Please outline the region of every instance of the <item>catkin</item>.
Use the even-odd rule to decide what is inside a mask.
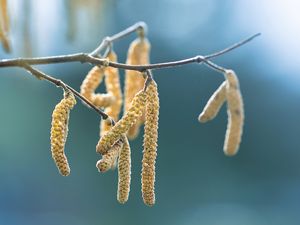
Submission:
[[[131,151],[129,143],[127,138],[124,134],[124,141],[123,148],[121,149],[118,161],[118,186],[117,199],[120,203],[124,204],[128,199],[130,190],[131,174]]]
[[[225,80],[213,94],[208,101],[202,112],[199,116],[198,118],[199,122],[204,123],[215,118],[226,99],[226,82]]]
[[[132,101],[131,107],[128,110],[120,120],[106,133],[101,137],[96,147],[96,151],[102,154],[102,155],[106,153],[118,139],[120,139],[121,135],[126,133],[128,130],[137,120],[142,114],[146,101],[146,94],[143,89],[141,91],[137,93]]]
[[[155,162],[157,154],[158,125],[159,109],[159,99],[158,95],[157,86],[154,80],[152,80],[147,88],[147,91],[145,117],[146,118],[144,130],[144,141],[143,145],[144,145],[142,165],[142,196],[145,204],[150,205],[148,206],[154,205],[155,201],[155,194],[154,190],[155,178]]]
[[[120,84],[119,72],[117,68],[109,67],[108,66],[105,70],[105,81],[106,89],[109,95],[113,96],[114,100],[109,106],[105,108],[105,113],[115,121],[118,121],[122,105],[122,94]],[[107,120],[101,120],[100,131],[100,136],[104,135],[111,127]],[[108,57],[109,61],[116,62],[117,60],[117,56],[114,51],[110,51],[110,52],[107,57]]]
[[[69,116],[70,110],[75,106],[76,102],[74,95],[70,92],[65,92],[64,97],[56,106],[52,114],[51,133],[50,140],[51,138],[51,148],[52,156],[61,175],[66,176],[70,174],[70,169],[64,150],[65,145],[68,133],[68,126]]]
[[[105,155],[103,155],[102,159],[97,162],[96,167],[98,168],[99,172],[105,172],[112,168],[114,166],[114,162],[116,161],[123,146],[123,140],[121,139],[115,143],[112,147],[113,148],[109,149]]]
[[[228,69],[225,74],[226,80],[227,78],[226,92],[227,104],[228,122],[225,139],[224,148],[224,153],[229,156],[235,155],[237,152],[241,141],[242,131],[243,131],[244,117],[243,101],[240,90],[239,83],[238,79],[234,71]]]
[[[10,23],[9,19],[8,10],[7,0],[1,0],[1,11],[2,21],[1,21],[3,28],[4,32],[8,33],[10,29]]]
[[[132,42],[128,50],[127,59],[127,64],[134,65],[138,65],[149,64],[149,56],[151,47],[149,41],[145,38],[138,38]],[[126,70],[125,79],[125,83],[124,94],[125,98],[124,105],[124,110],[125,112],[129,109],[132,100],[136,93],[142,89],[144,85],[145,80],[140,72],[131,70]],[[144,123],[144,116],[142,116],[137,123],[132,126],[129,130],[127,134],[128,138],[133,139],[138,135],[140,126]]]
[[[103,79],[104,75],[104,68],[100,66],[94,66],[88,73],[83,82],[80,88],[80,93],[86,98],[91,101],[93,101],[93,99],[92,98],[97,87],[99,86]]]

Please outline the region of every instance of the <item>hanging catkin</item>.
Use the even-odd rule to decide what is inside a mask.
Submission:
[[[127,64],[134,65],[138,65],[149,64],[149,56],[151,47],[149,41],[145,38],[138,38],[132,42],[128,50],[127,59]],[[124,105],[124,111],[126,112],[130,106],[132,100],[136,93],[142,89],[144,85],[145,80],[140,72],[131,70],[126,70],[125,79],[125,83],[124,94],[125,98]],[[140,126],[144,121],[144,116],[142,116],[137,123],[132,126],[129,130],[127,134],[128,138],[133,139],[138,135]]]
[[[113,121],[118,121],[120,112],[121,111],[122,101],[122,94],[120,84],[119,72],[117,68],[109,67],[108,66],[105,70],[105,82],[107,93],[114,97],[114,102],[107,107],[105,109],[105,113],[113,119],[115,120]],[[100,131],[100,136],[104,135],[110,128],[110,123],[107,122],[107,120],[101,120]],[[117,56],[114,51],[110,51],[107,57],[108,57],[109,61],[116,62],[117,60]]]
[[[128,199],[130,190],[131,174],[131,152],[129,143],[127,138],[124,134],[124,139],[123,148],[122,148],[119,156],[118,165],[118,186],[117,199],[120,203],[124,204]]]
[[[123,139],[119,139],[112,147],[112,148],[108,150],[106,154],[103,155],[102,159],[97,162],[96,167],[98,168],[99,172],[105,172],[112,168],[114,164],[114,163],[119,155],[120,152],[123,146]]]
[[[94,66],[88,73],[83,82],[80,88],[80,93],[97,107],[106,107],[113,103],[115,99],[113,95],[110,93],[105,94],[101,94],[99,93],[95,94],[95,91],[102,81],[103,80],[105,68],[100,66]]]
[[[155,194],[154,190],[155,178],[155,162],[157,154],[157,148],[158,128],[159,106],[159,99],[158,95],[157,86],[154,80],[152,80],[147,87],[146,96],[145,124],[144,131],[144,145],[142,165],[142,194],[144,203],[150,206],[155,203]]]
[[[102,155],[106,153],[121,136],[122,134],[126,134],[126,133],[131,126],[135,123],[142,114],[146,101],[146,94],[143,89],[142,91],[141,89],[135,96],[132,101],[132,103],[130,107],[123,117],[106,133],[101,137],[96,147],[96,151],[102,154]]]
[[[208,101],[202,112],[199,116],[198,118],[199,122],[204,123],[215,118],[226,99],[226,82],[225,80],[213,94]]]
[[[2,18],[1,22],[3,27],[4,32],[8,33],[10,29],[10,23],[9,19],[8,10],[7,0],[1,0],[1,14]]]
[[[64,149],[68,133],[68,127],[69,115],[70,111],[76,103],[76,101],[74,96],[71,92],[67,91],[64,94],[64,98],[57,104],[52,114],[51,133],[50,140],[51,138],[51,148],[52,156],[61,175],[65,176],[69,175],[70,171],[69,165],[65,154]]]
[[[243,129],[244,117],[243,101],[240,90],[239,83],[238,79],[234,71],[230,70],[226,70],[225,76],[227,80],[226,91],[227,104],[228,108],[227,110],[228,116],[228,124],[225,137],[224,150],[225,154],[231,156],[236,154],[239,148],[240,143]]]
[[[94,66],[88,73],[83,82],[80,88],[80,93],[86,98],[91,101],[92,101],[92,97],[97,87],[99,86],[103,79],[104,75],[104,68],[100,66]]]

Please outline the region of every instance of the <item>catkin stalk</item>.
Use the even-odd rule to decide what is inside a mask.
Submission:
[[[106,154],[106,153],[121,136],[121,135],[126,134],[126,133],[129,129],[138,119],[142,114],[146,101],[146,94],[143,89],[141,91],[137,93],[132,102],[131,106],[122,118],[106,133],[101,137],[96,147],[96,151],[102,154]]]
[[[226,91],[227,104],[228,108],[227,110],[228,116],[228,124],[225,137],[224,149],[224,153],[229,156],[232,156],[236,154],[239,148],[240,143],[243,130],[244,118],[243,99],[240,91],[239,82],[235,72],[231,70],[226,70],[225,76],[227,80]]]
[[[127,138],[125,134],[124,137],[124,143],[119,156],[118,165],[118,186],[117,199],[120,203],[124,204],[128,199],[130,190],[131,174],[131,151],[129,143]]]
[[[150,60],[149,59],[150,50],[151,46],[147,38],[138,38],[132,42],[128,50],[127,59],[127,64],[132,65],[140,65],[149,64]],[[126,112],[129,108],[131,104],[132,100],[136,93],[142,89],[144,85],[145,80],[140,72],[131,70],[126,70],[125,79],[125,83],[124,94],[125,98],[124,105],[124,111]],[[132,139],[136,138],[139,132],[139,128],[144,122],[144,116],[142,116],[129,130],[127,134],[128,138]]]
[[[198,118],[199,122],[204,123],[215,118],[226,99],[226,82],[225,80],[213,94],[208,101],[204,108],[202,112],[199,116]]]
[[[143,145],[144,145],[142,165],[142,196],[145,204],[150,206],[154,205],[155,201],[155,194],[154,190],[155,178],[155,164],[157,153],[158,126],[159,108],[159,99],[158,95],[157,86],[153,79],[148,85],[146,93],[147,93],[146,102],[145,118],[146,118],[144,130],[144,141]]]
[[[75,106],[76,102],[74,95],[70,92],[65,92],[64,98],[57,104],[52,114],[51,133],[50,140],[51,138],[51,148],[52,156],[61,175],[66,176],[70,174],[70,168],[66,156],[64,152],[65,145],[68,133],[68,126],[69,116],[70,110]]]

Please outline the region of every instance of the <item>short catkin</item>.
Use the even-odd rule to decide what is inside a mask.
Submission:
[[[144,132],[144,146],[142,164],[142,195],[144,203],[149,206],[154,205],[155,201],[155,194],[154,190],[155,178],[155,164],[157,153],[158,126],[159,110],[159,100],[157,88],[157,85],[153,79],[149,84],[146,91],[147,95],[146,100],[145,119],[146,119],[145,123]]]
[[[226,82],[225,80],[213,94],[208,101],[198,118],[199,122],[204,123],[215,118],[226,99]]]
[[[149,64],[150,60],[149,61],[150,55],[150,50],[151,46],[147,38],[136,38],[130,45],[128,50],[127,59],[127,64],[134,65],[138,65]],[[140,72],[132,70],[126,70],[125,79],[125,83],[124,94],[125,98],[124,105],[124,111],[126,112],[129,108],[131,104],[132,100],[136,93],[142,89],[144,85],[145,80]],[[127,135],[129,139],[133,139],[138,136],[140,126],[144,123],[144,116],[142,116],[128,131]]]
[[[113,119],[115,120],[113,121],[118,121],[122,105],[122,95],[120,81],[118,68],[108,67],[105,70],[105,81],[106,89],[109,95],[113,96],[114,100],[109,106],[105,108],[105,113]],[[104,135],[111,127],[107,120],[101,120],[100,129],[100,136]],[[109,61],[116,62],[117,60],[117,56],[115,52],[114,51],[110,51],[107,57],[108,57]]]
[[[110,130],[101,137],[96,147],[96,151],[102,154],[106,154],[106,153],[121,136],[121,135],[126,134],[126,133],[133,124],[137,122],[138,118],[141,116],[145,106],[146,100],[146,94],[144,90],[140,90],[135,96],[132,101],[132,103],[130,107],[126,113],[124,115]]]
[[[105,172],[112,168],[114,164],[114,163],[117,159],[123,146],[123,139],[119,139],[107,152],[107,153],[103,155],[102,159],[97,162],[96,167],[98,168],[99,172]]]
[[[52,156],[61,175],[66,176],[70,174],[70,168],[66,156],[64,152],[65,145],[68,133],[68,127],[69,115],[70,111],[76,103],[75,97],[72,92],[66,91],[63,98],[56,106],[54,110],[52,115],[51,132],[50,141],[51,139],[51,148]]]
[[[128,199],[130,190],[131,174],[131,151],[129,143],[127,138],[125,134],[124,136],[124,142],[123,147],[121,150],[118,161],[118,186],[117,199],[120,203],[124,204]]]
[[[226,91],[227,104],[228,122],[225,138],[224,149],[224,153],[229,156],[235,155],[238,151],[241,140],[242,132],[243,132],[244,116],[243,99],[240,91],[239,82],[237,77],[234,71],[230,70],[226,70],[225,76],[227,80]]]

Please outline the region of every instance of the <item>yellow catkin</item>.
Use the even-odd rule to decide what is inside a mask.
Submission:
[[[224,153],[229,156],[235,155],[238,151],[241,140],[242,132],[243,131],[244,117],[243,101],[240,90],[239,83],[238,79],[234,71],[230,70],[226,70],[225,76],[227,80],[226,91],[227,104],[228,108],[227,110],[228,116],[228,124],[225,137],[224,149]]]
[[[199,122],[204,123],[215,118],[226,99],[226,82],[225,80],[213,94],[208,101],[201,114],[200,114],[198,118]]]
[[[145,204],[150,206],[154,205],[155,201],[155,194],[154,190],[155,178],[155,164],[157,153],[158,126],[159,110],[159,99],[158,95],[157,86],[153,79],[147,88],[146,94],[147,92],[146,103],[145,118],[146,118],[144,130],[144,145],[142,165],[142,193],[143,199]]]
[[[10,29],[10,24],[8,10],[7,0],[1,0],[1,13],[2,19],[1,24],[2,22],[3,29],[5,33],[8,33]]]
[[[80,93],[86,98],[91,101],[92,101],[92,98],[97,87],[99,86],[103,79],[104,75],[104,68],[102,67],[94,66],[88,73],[83,82],[80,88]]]
[[[118,121],[122,105],[122,94],[120,84],[119,72],[117,68],[109,67],[107,67],[105,71],[105,82],[107,93],[113,96],[114,100],[109,106],[105,108],[105,113],[113,119],[115,120],[113,121]],[[109,123],[105,120],[101,120],[100,131],[100,136],[104,135],[111,127]],[[117,55],[112,50],[108,55],[108,57],[109,61],[116,62],[117,60]]]
[[[114,163],[119,155],[120,152],[123,146],[123,139],[121,139],[115,143],[112,147],[113,148],[109,149],[105,155],[103,155],[102,159],[97,162],[96,167],[98,168],[99,172],[105,172],[112,168],[114,165]]]
[[[137,65],[149,64],[150,60],[149,59],[150,49],[151,47],[149,41],[145,38],[138,38],[132,42],[128,50],[127,60],[126,64]],[[140,72],[131,70],[126,70],[125,79],[125,84],[124,93],[125,97],[124,106],[124,111],[126,112],[130,106],[133,98],[137,92],[143,88],[145,80]],[[138,136],[140,126],[144,123],[144,116],[142,116],[137,123],[132,126],[129,130],[127,134],[128,138],[133,139]]]
[[[120,203],[124,204],[128,199],[130,190],[131,174],[131,151],[129,143],[127,138],[124,134],[124,143],[119,156],[118,165],[118,186],[117,199]]]
[[[126,134],[126,133],[131,126],[135,123],[142,114],[146,101],[146,93],[142,90],[138,92],[132,101],[131,107],[128,110],[120,120],[106,133],[101,137],[96,147],[96,151],[102,154],[102,155],[106,153],[118,139],[120,139],[121,135]]]
[[[61,175],[66,176],[70,174],[70,168],[66,156],[64,152],[65,143],[67,138],[68,132],[68,126],[69,116],[70,110],[75,106],[76,102],[74,95],[70,92],[65,92],[64,98],[57,104],[52,114],[51,133],[50,140],[51,138],[51,148],[52,156]]]
[[[115,97],[110,93],[101,93],[103,94],[97,93],[92,96],[91,100],[95,106],[99,108],[100,107],[107,107],[111,105],[115,100]]]
[[[2,45],[5,51],[8,53],[11,51],[10,45],[10,41],[8,36],[9,28],[9,19],[7,5],[7,1],[5,0],[1,0],[0,2],[1,14],[0,12],[1,17],[0,22],[0,39],[2,43]]]

